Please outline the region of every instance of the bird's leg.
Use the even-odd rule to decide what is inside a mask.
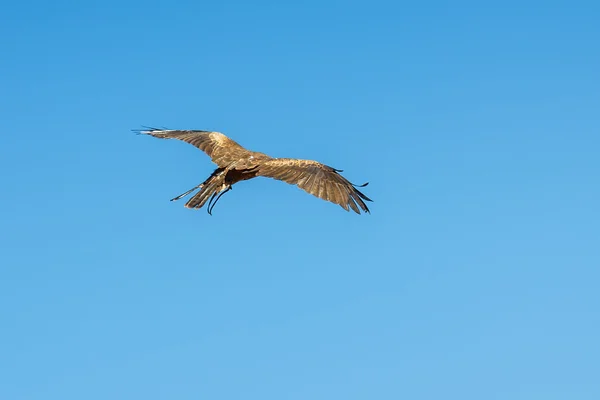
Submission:
[[[232,186],[229,186],[226,190],[221,192],[215,199],[216,193],[213,194],[210,200],[207,209],[207,213],[208,211],[209,215],[212,215],[212,211],[214,207],[217,203],[221,196],[228,192],[230,189],[231,191]],[[214,203],[213,201],[214,198]]]
[[[208,211],[209,215],[213,215],[211,213],[211,205],[213,201],[219,192],[214,192],[211,197],[208,204],[207,209],[207,213]]]
[[[197,189],[202,187],[202,184],[196,186],[182,194],[176,197],[171,199],[170,201],[174,201],[178,200],[187,195],[193,191]]]

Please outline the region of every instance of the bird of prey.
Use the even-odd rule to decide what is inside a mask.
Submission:
[[[188,143],[205,152],[217,166],[213,173],[205,181],[171,200],[178,200],[199,189],[185,205],[186,208],[199,209],[208,201],[207,211],[211,215],[214,207],[222,195],[230,190],[235,183],[261,176],[272,178],[292,184],[317,197],[339,205],[347,211],[351,209],[359,215],[361,210],[370,214],[369,209],[364,201],[372,201],[356,188],[367,186],[368,182],[362,185],[354,185],[338,173],[342,171],[315,161],[289,158],[274,158],[262,153],[248,150],[220,132],[197,130],[175,130],[144,127],[145,129],[133,130],[139,134],[144,134],[163,139],[177,139]]]

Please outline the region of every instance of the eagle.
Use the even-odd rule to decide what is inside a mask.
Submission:
[[[210,176],[203,182],[171,200],[176,201],[198,190],[185,204],[185,208],[200,209],[208,202],[207,211],[211,216],[214,207],[223,194],[229,191],[235,183],[258,177],[266,177],[276,179],[297,186],[301,189],[319,198],[339,205],[347,211],[351,209],[357,214],[361,214],[361,210],[366,213],[371,213],[364,201],[373,201],[356,188],[368,186],[368,182],[362,185],[355,185],[338,173],[342,171],[316,161],[290,158],[274,158],[262,153],[248,150],[222,133],[216,131],[159,129],[147,127],[143,129],[133,129],[134,132],[162,139],[177,139],[193,145],[206,153],[217,166]]]

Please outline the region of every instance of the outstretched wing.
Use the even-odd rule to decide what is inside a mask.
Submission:
[[[249,157],[252,153],[231,139],[219,132],[196,130],[182,130],[154,129],[150,128],[145,130],[136,130],[139,134],[144,134],[163,139],[176,139],[181,140],[194,146],[205,152],[212,160],[216,164],[220,167],[226,167],[236,161]]]
[[[364,212],[370,212],[364,201],[373,201],[357,189],[356,186],[337,173],[341,171],[315,161],[279,158],[280,159],[272,159],[261,163],[257,171],[257,176],[263,176],[272,178],[286,182],[295,185],[309,193],[315,196],[339,205],[349,212],[349,207],[358,214],[360,214],[359,206]],[[366,186],[367,183],[358,187]]]

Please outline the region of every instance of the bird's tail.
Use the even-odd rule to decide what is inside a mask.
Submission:
[[[203,205],[206,200],[199,204],[199,200],[201,200],[204,194],[211,195],[206,191],[214,192],[214,188],[217,187],[219,182],[223,182],[224,178],[222,173],[224,168],[217,168],[204,182],[177,196],[171,199],[171,201],[175,201],[180,199],[199,189],[201,190],[195,195],[187,202],[185,206],[189,208],[199,208]]]
[[[193,196],[185,205],[186,208],[198,209],[202,208],[208,199],[213,195],[219,192],[222,188],[224,181],[224,174],[214,174],[201,185],[200,191]]]

